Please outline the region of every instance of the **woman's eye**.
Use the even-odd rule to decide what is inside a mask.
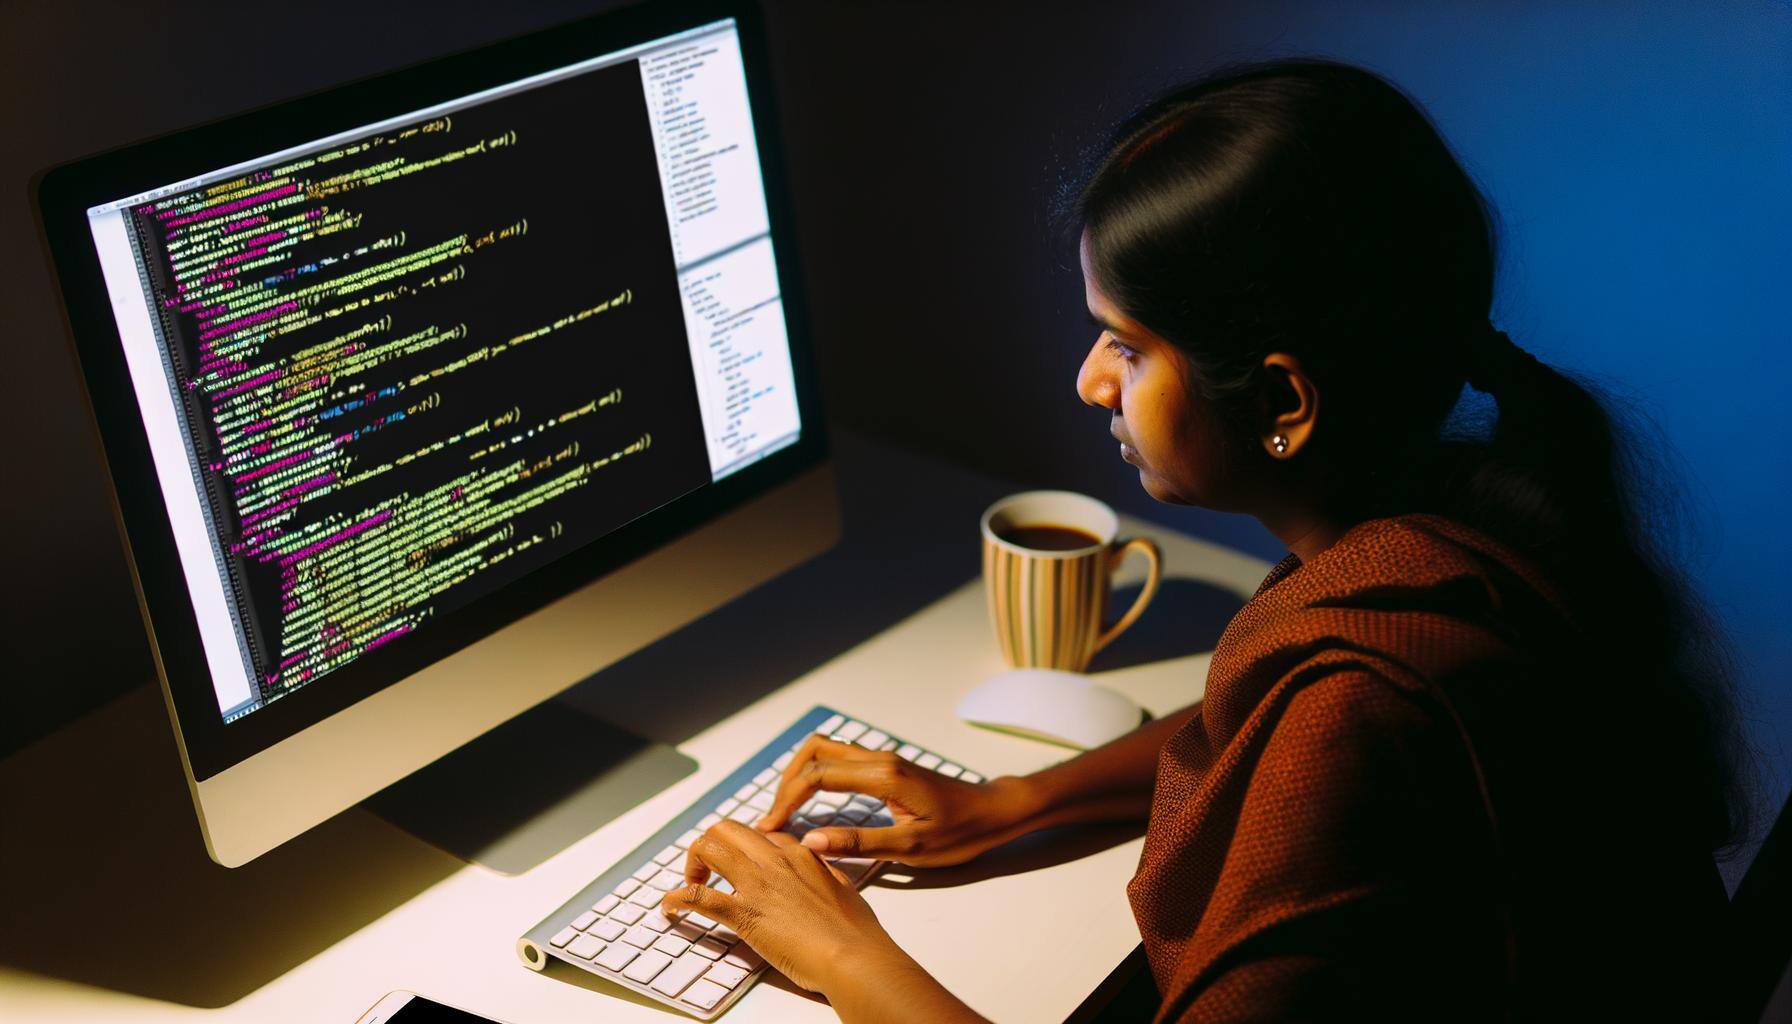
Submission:
[[[1136,351],[1109,335],[1107,342],[1108,349],[1121,358],[1130,362],[1136,355]]]

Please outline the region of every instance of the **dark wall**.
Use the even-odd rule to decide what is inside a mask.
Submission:
[[[1105,435],[1106,414],[1078,406],[1070,386],[1088,338],[1072,254],[1047,231],[1046,212],[1070,165],[1101,126],[1156,88],[1224,61],[1322,52],[1383,70],[1424,102],[1504,213],[1507,246],[1497,321],[1545,359],[1611,379],[1658,422],[1682,454],[1705,529],[1691,565],[1745,654],[1759,742],[1776,762],[1792,729],[1792,637],[1778,611],[1792,605],[1792,541],[1782,528],[1792,464],[1778,438],[1776,381],[1787,376],[1782,287],[1792,233],[1792,8],[1779,0],[1696,3],[1216,3],[771,3],[769,10],[828,405],[845,424],[1028,483],[1076,486],[1168,523],[1274,557],[1280,550],[1253,522],[1151,504]],[[292,26],[286,8],[194,3],[14,2],[0,8],[0,238],[0,306],[13,359],[0,379],[0,436],[6,437],[0,567],[7,681],[0,693],[0,752],[150,676],[146,648],[31,222],[24,183],[35,169],[94,150],[579,16],[604,4],[312,3],[302,26],[327,44],[275,45]]]

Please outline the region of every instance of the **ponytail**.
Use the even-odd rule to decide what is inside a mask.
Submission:
[[[1616,646],[1623,667],[1615,700],[1643,715],[1641,739],[1659,738],[1675,756],[1662,778],[1686,799],[1663,801],[1663,807],[1689,806],[1698,817],[1693,823],[1712,850],[1731,848],[1747,835],[1750,800],[1733,685],[1734,663],[1713,620],[1676,568],[1662,541],[1675,524],[1667,510],[1644,505],[1641,492],[1652,464],[1639,456],[1635,434],[1617,422],[1594,388],[1542,362],[1489,325],[1470,334],[1467,344],[1468,384],[1493,398],[1499,413],[1486,442],[1443,442],[1438,465],[1431,468],[1431,510],[1484,532],[1529,557],[1571,599],[1578,623],[1589,636]]]

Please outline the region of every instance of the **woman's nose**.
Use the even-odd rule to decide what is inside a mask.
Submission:
[[[1099,338],[1085,359],[1078,373],[1076,384],[1077,393],[1085,404],[1115,409],[1119,406],[1120,390],[1117,379],[1103,357],[1106,350]]]

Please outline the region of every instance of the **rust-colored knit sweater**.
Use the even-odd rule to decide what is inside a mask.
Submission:
[[[1637,781],[1635,746],[1600,732],[1600,705],[1611,693],[1578,677],[1599,669],[1546,584],[1485,536],[1436,516],[1404,516],[1361,524],[1304,567],[1290,555],[1232,621],[1214,653],[1202,707],[1161,753],[1149,833],[1129,894],[1163,1003],[1159,1021],[1669,1019],[1708,999],[1696,951],[1707,946],[1724,898],[1713,864],[1693,837],[1662,824]]]

